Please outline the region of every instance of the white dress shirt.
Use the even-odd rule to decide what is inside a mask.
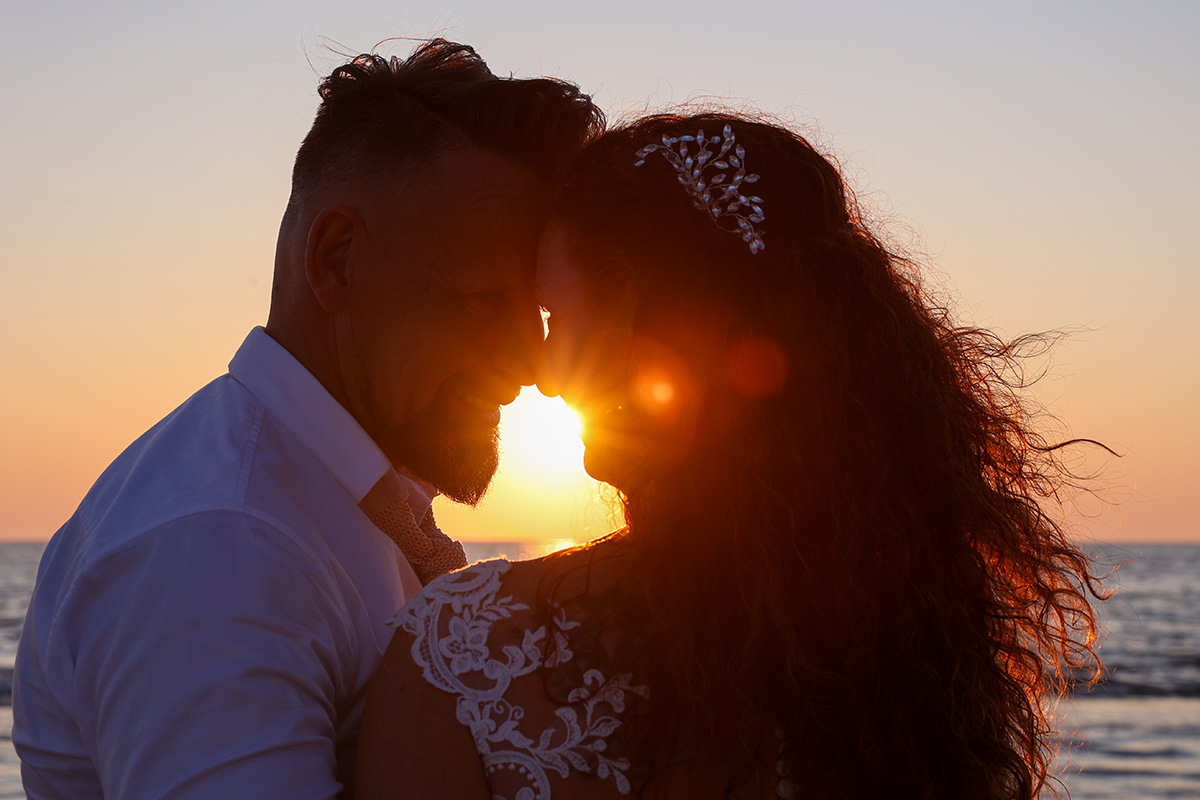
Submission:
[[[105,471],[46,549],[20,641],[13,690],[15,744],[28,797],[119,800],[245,798],[320,800],[336,796],[349,770],[366,687],[393,633],[386,623],[421,584],[399,550],[356,506],[373,485],[385,474],[421,518],[430,501],[415,484],[396,473],[374,442],[303,366],[261,329],[253,330],[235,356],[228,374],[207,385],[131,445]]]

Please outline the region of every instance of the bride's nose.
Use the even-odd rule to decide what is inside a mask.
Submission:
[[[630,329],[622,327],[608,327],[597,330],[578,331],[567,326],[556,329],[552,321],[543,351],[538,380],[539,389],[548,396],[560,395],[575,411],[585,417],[604,414],[628,401],[630,392],[630,362],[635,336]]]

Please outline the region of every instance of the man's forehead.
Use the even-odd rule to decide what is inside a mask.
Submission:
[[[507,159],[484,150],[469,148],[445,152],[412,180],[376,198],[377,219],[398,254],[407,254],[409,266],[461,291],[509,291],[520,286],[532,292],[537,240],[546,218],[548,189],[529,171]]]
[[[540,235],[538,250],[535,289],[539,298],[544,304],[569,303],[582,291],[582,282],[568,246],[566,226],[559,220],[550,220]]]
[[[441,200],[456,206],[461,213],[479,212],[517,214],[542,214],[546,208],[548,189],[531,171],[506,158],[479,148],[466,148],[449,151],[439,156],[422,181],[429,200]]]

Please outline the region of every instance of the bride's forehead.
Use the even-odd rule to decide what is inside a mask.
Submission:
[[[596,325],[629,326],[632,322],[633,306],[632,287],[626,287],[618,291],[611,291],[598,287],[590,272],[585,281],[585,273],[591,270],[586,261],[581,262],[569,245],[566,229],[561,223],[552,221],[543,232],[540,239],[535,280],[535,291],[539,304],[561,323],[566,319],[590,326]]]

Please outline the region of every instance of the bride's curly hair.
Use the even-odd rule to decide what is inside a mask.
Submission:
[[[642,659],[653,700],[627,727],[625,742],[644,795],[685,762],[732,758],[742,766],[726,793],[773,790],[776,766],[762,767],[764,748],[779,749],[798,798],[1034,798],[1051,780],[1053,706],[1072,674],[1096,668],[1092,598],[1101,596],[1090,559],[1068,537],[1058,516],[1060,493],[1077,485],[1061,449],[1077,442],[1054,442],[1024,391],[1023,357],[1047,344],[1045,336],[1006,341],[988,330],[960,326],[923,285],[919,267],[872,233],[837,168],[801,136],[778,125],[721,113],[650,116],[611,130],[588,147],[568,171],[559,200],[571,250],[587,283],[599,293],[633,289],[636,330],[652,331],[682,355],[703,398],[696,434],[682,463],[646,464],[623,496],[627,528],[615,536],[631,555],[630,612],[641,617],[649,656]],[[635,152],[668,136],[719,132],[730,125],[758,182],[741,189],[762,198],[764,250],[753,254],[728,217],[714,218],[696,208],[667,158],[653,152],[637,167]],[[772,377],[748,386],[737,374],[748,342]]]

